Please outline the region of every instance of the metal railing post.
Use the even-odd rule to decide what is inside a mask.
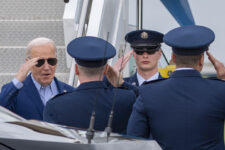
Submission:
[[[79,22],[78,30],[77,35],[76,37],[80,37],[82,36],[85,24],[86,16],[87,16],[87,12],[89,1],[90,0],[83,0],[83,2],[81,14]],[[69,80],[68,84],[70,85],[74,85],[75,71],[75,61],[73,58],[72,63],[70,70]]]
[[[137,0],[137,12],[136,19],[137,23],[136,23],[138,31],[139,29],[140,31],[143,27],[143,0]]]

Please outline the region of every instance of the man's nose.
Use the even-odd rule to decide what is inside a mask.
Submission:
[[[146,52],[144,52],[143,55],[143,57],[148,57],[148,53]]]
[[[45,62],[43,65],[43,69],[48,70],[46,69],[50,69],[50,65],[48,63],[46,59]]]

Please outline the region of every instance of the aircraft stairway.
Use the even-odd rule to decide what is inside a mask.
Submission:
[[[66,66],[65,48],[63,30],[63,21],[62,19],[65,5],[63,1],[59,0],[1,0],[0,3],[0,67],[0,87],[6,83],[10,82],[13,79],[21,64],[25,62],[26,44],[31,40],[37,37],[47,37],[54,40],[57,46],[58,64],[56,72],[56,76],[62,81],[67,82],[69,75],[69,70]]]
[[[129,1],[127,0],[81,0],[70,0],[70,2],[66,4],[65,9],[63,20],[64,20],[64,33],[66,46],[72,39],[76,37],[85,36],[93,36],[102,38],[106,40],[116,47],[117,53],[115,57],[108,62],[111,65],[129,49],[129,45],[127,47],[124,39],[125,34],[129,31],[128,22],[128,11]],[[79,83],[77,78],[74,74],[74,66],[75,62],[71,57],[67,55],[67,65],[70,69],[70,73],[69,84],[72,85],[77,86]],[[125,67],[123,74],[125,75],[129,74],[129,67]]]

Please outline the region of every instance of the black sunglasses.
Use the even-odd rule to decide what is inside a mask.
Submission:
[[[45,60],[47,60],[48,64],[52,66],[55,66],[57,63],[57,58],[50,58],[46,59],[41,59],[38,60],[36,65],[37,67],[41,67],[45,62]]]
[[[155,52],[158,50],[148,51],[150,50],[142,51],[144,50],[140,51],[135,51],[137,50],[133,51],[138,55],[143,55],[144,53],[145,52],[150,55],[155,54]]]

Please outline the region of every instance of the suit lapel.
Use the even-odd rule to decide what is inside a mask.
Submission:
[[[64,88],[64,86],[61,82],[57,80],[58,79],[54,77],[55,82],[58,90],[59,94],[66,92],[67,92]]]
[[[39,113],[41,117],[42,119],[42,117],[44,106],[41,99],[39,94],[31,78],[31,73],[27,78],[24,83],[25,84],[24,89],[24,90],[28,96],[30,100],[34,103],[34,105],[36,108],[38,113]]]

